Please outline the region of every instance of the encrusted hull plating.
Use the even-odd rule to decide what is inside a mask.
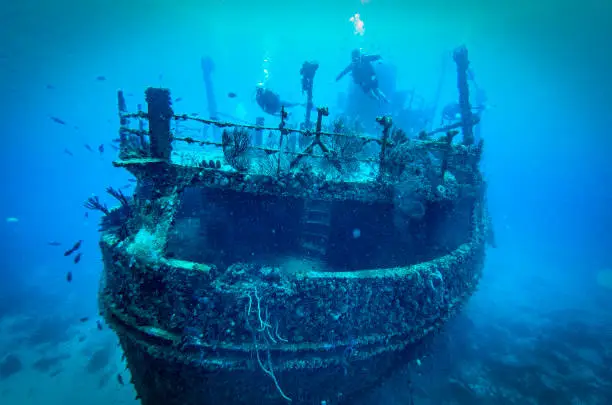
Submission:
[[[109,233],[101,241],[105,268],[100,296],[103,315],[119,336],[136,389],[144,405],[179,405],[286,403],[290,398],[293,403],[320,404],[324,399],[328,403],[341,403],[375,384],[399,364],[404,364],[419,355],[419,344],[445,323],[475,290],[482,271],[487,220],[480,204],[474,209],[472,239],[448,255],[412,267],[339,273],[301,272],[288,276],[274,273],[274,269],[243,264],[232,266],[221,274],[214,268],[187,262],[134,256]]]

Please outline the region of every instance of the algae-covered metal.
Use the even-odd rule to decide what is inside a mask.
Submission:
[[[120,338],[139,398],[146,405],[176,405],[283,403],[338,404],[373,386],[397,366],[421,355],[423,341],[455,314],[474,291],[481,276],[488,225],[484,182],[477,166],[483,147],[466,138],[454,143],[455,128],[469,128],[477,122],[471,115],[458,124],[429,133],[408,134],[393,126],[389,117],[380,117],[382,135],[366,135],[340,122],[324,125],[328,110],[320,107],[315,129],[289,129],[284,113],[279,126],[242,125],[173,113],[168,89],[149,89],[145,92],[149,111],[129,114],[119,92],[121,151],[115,165],[126,168],[138,179],[134,200],[127,200],[103,218],[101,242],[104,266],[100,295],[101,312]],[[182,134],[172,123],[195,122],[224,129],[221,143]],[[266,134],[254,144],[252,132]],[[197,150],[179,150],[180,142]],[[459,69],[467,69],[467,63],[457,63]]]

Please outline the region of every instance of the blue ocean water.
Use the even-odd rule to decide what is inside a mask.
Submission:
[[[612,45],[612,7],[600,1],[428,2],[369,0],[266,2],[207,0],[198,2],[26,1],[2,4],[0,34],[0,87],[2,96],[4,194],[0,202],[2,265],[0,271],[0,400],[2,404],[137,403],[115,335],[98,315],[97,293],[102,265],[98,241],[99,213],[87,211],[82,203],[93,194],[112,204],[104,189],[111,185],[129,194],[133,186],[126,171],[112,167],[117,156],[112,140],[118,137],[117,90],[123,90],[131,112],[144,102],[144,90],[151,86],[171,89],[176,113],[209,115],[201,58],[214,60],[213,86],[220,118],[252,123],[263,113],[255,101],[256,86],[262,82],[289,102],[304,103],[299,72],[304,61],[318,60],[313,102],[341,112],[351,100],[351,79],[334,80],[349,62],[352,49],[381,55],[378,72],[396,72],[396,88],[437,103],[436,126],[444,105],[458,100],[452,53],[457,46],[466,45],[476,81],[488,96],[480,128],[486,147],[481,167],[488,181],[488,200],[498,245],[488,250],[483,281],[463,311],[435,338],[428,355],[407,365],[354,404],[612,404],[612,244],[611,137]],[[78,240],[83,240],[78,264],[62,254]],[[372,117],[391,108],[364,101]],[[305,110],[301,105],[291,109],[290,122],[300,122]]]

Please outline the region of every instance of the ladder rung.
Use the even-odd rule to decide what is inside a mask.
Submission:
[[[305,222],[304,220],[304,225],[309,225],[320,226],[328,228],[330,227],[330,223],[329,222],[321,221],[310,220],[306,220]]]
[[[306,210],[306,213],[313,213],[330,215],[330,211],[325,209],[314,209],[310,208]]]
[[[314,238],[318,238],[322,239],[326,241],[329,239],[329,235],[311,231],[304,231],[303,230],[302,235]]]
[[[324,247],[316,245],[312,243],[307,242],[303,242],[301,247],[312,252],[315,252],[323,255],[326,253],[326,249]]]

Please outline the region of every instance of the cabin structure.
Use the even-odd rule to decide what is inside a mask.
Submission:
[[[289,129],[284,112],[277,126],[247,125],[174,113],[169,89],[146,89],[146,111],[128,112],[122,92],[118,92],[120,148],[115,166],[128,170],[138,180],[133,198],[114,193],[122,204],[106,212],[101,222],[101,247],[104,265],[99,296],[101,312],[118,336],[139,398],[144,405],[183,405],[279,403],[318,404],[351,403],[351,398],[375,385],[397,367],[423,354],[423,342],[459,310],[477,287],[482,272],[489,226],[483,177],[479,169],[483,143],[475,144],[472,130],[478,119],[471,114],[466,75],[468,64],[466,48],[455,51],[462,121],[430,132],[409,135],[384,116],[377,118],[380,134],[363,134],[341,121],[329,122],[327,108],[316,108],[316,123]],[[175,131],[176,124],[212,126],[220,130],[221,140],[207,140]],[[92,198],[87,205],[95,207],[100,201]]]

